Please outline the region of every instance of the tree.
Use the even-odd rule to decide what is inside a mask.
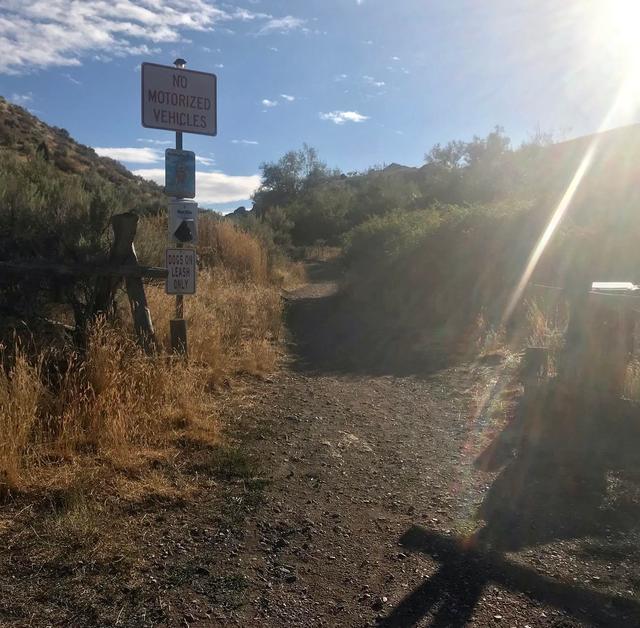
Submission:
[[[260,187],[253,196],[254,207],[258,216],[263,217],[270,208],[278,206],[285,207],[296,201],[300,194],[305,190],[316,186],[328,178],[331,174],[325,163],[320,160],[316,150],[305,143],[300,150],[288,152],[276,162],[266,162],[261,165],[262,175],[262,182]]]

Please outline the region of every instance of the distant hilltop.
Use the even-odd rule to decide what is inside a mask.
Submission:
[[[51,162],[61,171],[70,175],[86,173],[90,171],[127,193],[131,208],[143,212],[154,211],[167,203],[161,186],[135,175],[120,163],[107,157],[100,157],[92,148],[76,142],[65,129],[48,125],[22,107],[11,103],[0,95],[0,160],[4,150],[26,158],[38,155]]]

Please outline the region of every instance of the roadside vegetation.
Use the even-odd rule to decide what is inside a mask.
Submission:
[[[106,315],[96,313],[96,279],[41,273],[1,274],[0,292],[0,499],[67,480],[69,467],[137,464],[151,451],[168,452],[187,434],[209,444],[221,442],[216,406],[218,394],[246,375],[262,376],[274,371],[279,363],[282,308],[280,290],[301,280],[300,268],[233,223],[211,214],[200,221],[198,294],[186,299],[186,316],[189,332],[189,362],[171,356],[168,334],[175,300],[165,294],[163,281],[147,281],[146,293],[160,349],[156,356],[147,356],[135,342],[129,306],[123,289],[118,293],[116,310]],[[123,167],[97,157],[90,149],[84,165],[82,148],[58,130],[53,130],[22,110],[2,101],[0,164],[0,261],[64,264],[101,263],[107,259],[111,239],[110,220],[114,214],[134,209],[140,216],[135,244],[141,264],[163,266],[167,234],[166,218],[157,211],[162,201],[161,188],[134,178]],[[56,156],[61,150],[76,159],[74,168],[62,168]]]
[[[198,292],[185,300],[190,359],[171,354],[168,332],[175,305],[161,281],[147,280],[145,288],[159,350],[148,356],[135,341],[127,296],[120,289],[114,311],[97,313],[95,279],[42,273],[0,274],[0,558],[7,575],[6,603],[0,606],[0,621],[25,623],[47,615],[45,623],[91,625],[173,624],[176,617],[189,624],[194,590],[202,592],[201,618],[211,619],[214,608],[236,609],[254,576],[234,563],[244,542],[243,519],[258,504],[267,481],[246,446],[249,437],[282,445],[280,459],[289,456],[289,434],[310,422],[335,429],[333,440],[355,450],[358,437],[343,431],[349,413],[370,419],[370,441],[392,412],[406,417],[406,433],[393,420],[381,464],[407,457],[397,447],[417,442],[416,461],[433,439],[432,424],[439,419],[444,444],[427,457],[439,478],[441,461],[463,448],[469,402],[477,423],[488,421],[487,439],[509,421],[518,396],[516,356],[501,356],[498,383],[445,374],[415,396],[421,385],[408,378],[378,382],[327,377],[320,385],[303,376],[287,390],[284,405],[265,382],[255,410],[247,399],[251,385],[277,371],[283,352],[283,292],[305,283],[305,265],[321,271],[343,266],[342,292],[309,308],[304,296],[289,308],[290,330],[304,328],[302,347],[315,367],[336,370],[365,353],[370,366],[393,373],[396,366],[463,356],[477,358],[480,370],[507,347],[549,347],[552,359],[562,343],[568,313],[561,299],[539,296],[522,301],[509,321],[503,316],[529,258],[592,140],[556,144],[541,134],[516,147],[499,127],[484,137],[432,147],[420,169],[391,164],[349,174],[328,168],[308,145],[262,167],[263,180],[250,211],[238,209],[230,218],[206,213],[200,219]],[[163,266],[167,228],[162,190],[73,141],[64,130],[48,127],[26,112],[0,99],[0,261],[78,264],[105,262],[111,242],[110,217],[125,210],[139,213],[136,254],[143,265]],[[634,169],[637,128],[598,137],[600,151],[567,214],[545,250],[532,280],[549,285],[582,285],[591,280],[634,280],[640,264],[637,242],[640,226]],[[314,466],[296,484],[307,505],[317,504],[316,432],[306,441],[310,454],[290,461]],[[280,535],[284,515],[279,507],[263,531],[278,530],[271,559],[292,542]],[[628,368],[625,394],[640,399],[640,365],[634,361]],[[289,584],[304,576],[278,564],[279,577]],[[571,443],[578,429],[560,436],[552,428],[549,443]],[[430,408],[419,423],[426,439],[415,439],[414,421]],[[420,512],[442,515],[426,502]],[[426,495],[421,484],[414,495],[417,502]],[[458,425],[452,438],[443,423]],[[378,498],[377,478],[367,480]],[[331,529],[342,537],[344,527],[331,524]],[[271,418],[256,422],[254,411]],[[221,561],[221,546],[230,562]]]
[[[597,146],[595,157],[563,220],[550,240],[531,279],[538,283],[561,286],[600,280],[634,281],[640,261],[634,239],[640,228],[633,165],[639,128],[630,127],[568,142],[555,143],[551,136],[539,133],[516,147],[499,126],[486,136],[435,146],[426,153],[423,167],[410,168],[394,164],[372,168],[366,172],[343,173],[328,168],[308,145],[263,166],[263,184],[255,195],[254,211],[237,219],[251,226],[255,221],[293,251],[315,245],[341,246],[346,272],[342,303],[368,337],[364,344],[376,344],[383,337],[393,339],[375,359],[383,362],[390,347],[399,353],[444,343],[451,349],[472,352],[496,337],[517,344],[536,335],[528,305],[520,306],[504,328],[506,308],[531,254],[592,142]],[[555,313],[559,304],[540,301],[536,318],[545,317],[550,325],[559,320]]]

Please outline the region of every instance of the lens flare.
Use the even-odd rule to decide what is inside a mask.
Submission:
[[[611,47],[618,47],[627,60],[629,67],[625,70],[636,73],[640,72],[640,40],[638,36],[638,28],[640,24],[640,2],[636,0],[607,0],[604,4],[604,14],[605,28],[610,29]]]
[[[609,128],[612,121],[618,113],[621,107],[625,106],[633,89],[631,80],[623,85],[583,157],[576,171],[568,185],[549,222],[540,237],[530,256],[522,275],[509,300],[502,317],[502,325],[506,324],[520,301],[542,255],[570,206],[573,199],[579,187],[590,168],[597,153],[600,141],[600,133]]]

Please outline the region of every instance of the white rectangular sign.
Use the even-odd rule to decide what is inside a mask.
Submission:
[[[193,249],[166,248],[166,267],[168,271],[168,275],[166,281],[166,293],[172,295],[196,294],[196,251]]]
[[[169,203],[169,217],[168,221],[169,237],[169,241],[174,243],[197,244],[198,238],[198,206],[195,201],[185,200],[171,200]]]
[[[141,67],[142,83],[142,126],[146,127],[215,136],[217,132],[217,78],[214,74],[149,63],[143,63]]]

